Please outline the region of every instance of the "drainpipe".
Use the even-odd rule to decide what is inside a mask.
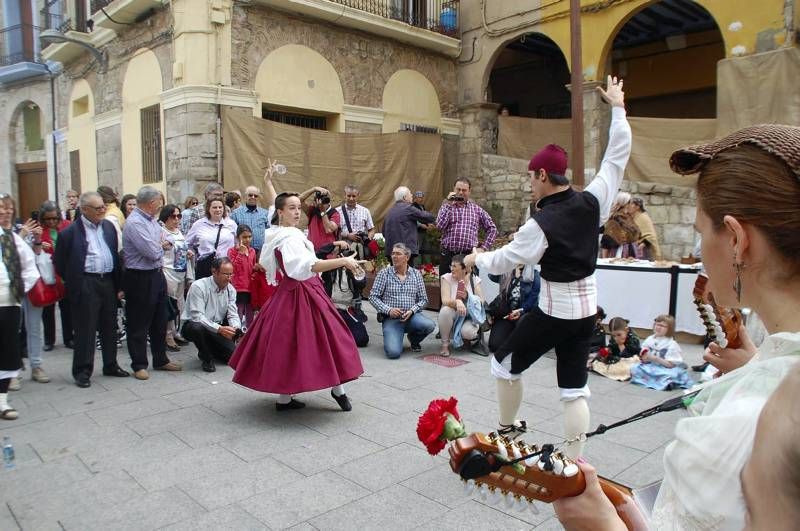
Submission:
[[[49,74],[51,103],[52,151],[53,155],[54,185],[55,201],[58,205],[59,191],[58,162],[56,132],[57,127],[56,120],[56,107],[55,84],[55,78],[57,74],[52,71],[46,62],[41,64],[43,64]]]

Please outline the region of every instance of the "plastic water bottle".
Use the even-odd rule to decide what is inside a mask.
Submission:
[[[275,165],[274,163],[274,171],[279,175],[283,175],[287,173],[287,168],[285,165],[276,163]]]
[[[4,436],[3,441],[3,451],[4,467],[6,470],[15,468],[15,454],[13,446],[10,440],[9,436]]]

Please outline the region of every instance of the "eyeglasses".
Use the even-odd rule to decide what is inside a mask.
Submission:
[[[194,201],[190,203],[190,206],[197,206],[199,203],[196,201]]]
[[[90,208],[94,210],[95,211],[101,211],[106,210],[107,206],[104,204],[99,205],[101,206],[84,205],[85,208]]]
[[[179,214],[172,214],[170,217],[174,219],[182,219],[182,214],[178,213]]]
[[[255,193],[248,193],[247,196],[251,198],[256,198],[260,197],[260,194]]]

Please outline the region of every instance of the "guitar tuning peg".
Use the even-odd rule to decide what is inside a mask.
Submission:
[[[540,512],[535,502],[531,499],[527,499],[528,503],[528,506],[530,510],[533,514],[538,515]]]
[[[515,499],[514,495],[510,492],[505,493],[505,504],[506,508],[511,509],[512,509],[515,503]]]
[[[464,482],[464,488],[465,494],[469,496],[470,494],[471,496],[474,491],[476,486],[475,480],[471,479]]]
[[[553,472],[557,475],[561,475],[565,468],[565,462],[560,459],[553,459],[552,464],[553,462]]]
[[[500,441],[496,446],[499,454],[505,459],[508,459],[508,453],[505,445],[504,442]]]
[[[571,477],[575,476],[579,472],[579,468],[578,467],[575,463],[568,463],[564,468],[561,474],[565,477]]]
[[[532,467],[536,466],[537,462],[537,458],[535,457],[530,457],[526,459],[525,458],[524,462],[527,467]]]
[[[520,448],[515,444],[513,442],[511,447],[514,458],[514,459],[518,459],[523,456],[522,455]]]
[[[528,507],[528,502],[525,498],[518,496],[516,496],[516,500],[515,509],[520,512],[526,511]]]
[[[489,493],[489,490],[487,486],[488,485],[482,484],[479,492],[480,496],[483,501],[486,501],[488,497]]]
[[[491,493],[489,497],[488,502],[493,505],[496,505],[500,501],[503,496],[503,493],[499,490],[501,489],[494,488],[490,488]]]

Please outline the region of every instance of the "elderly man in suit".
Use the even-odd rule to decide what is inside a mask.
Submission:
[[[93,371],[96,334],[99,330],[103,362],[103,374],[107,376],[125,377],[130,374],[119,367],[116,357],[117,353],[116,328],[117,300],[122,297],[121,284],[121,262],[117,252],[118,246],[117,232],[112,223],[104,219],[106,207],[101,196],[96,192],[86,192],[80,196],[80,216],[68,227],[60,233],[54,256],[55,268],[64,280],[73,315],[80,316],[74,320],[75,335],[72,374],[78,387],[86,388],[91,385],[90,379]]]

